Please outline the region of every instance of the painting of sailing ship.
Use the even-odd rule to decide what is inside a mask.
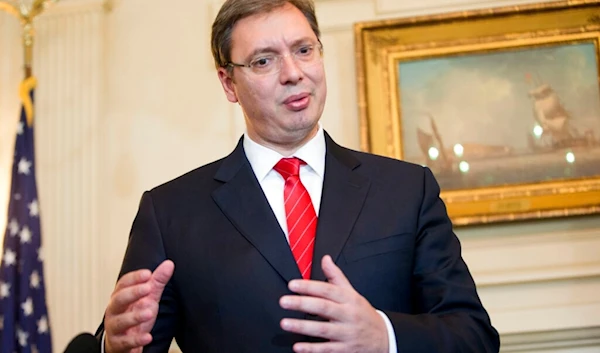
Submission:
[[[398,64],[399,97],[402,120],[402,137],[403,159],[429,166],[435,174],[443,191],[509,185],[515,185],[600,176],[600,97],[597,42],[589,41],[466,54],[460,56],[403,61]]]

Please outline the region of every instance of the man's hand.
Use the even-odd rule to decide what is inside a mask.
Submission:
[[[124,274],[117,283],[106,310],[104,323],[105,327],[105,353],[135,353],[142,352],[142,348],[153,340],[150,332],[158,315],[158,305],[164,289],[174,271],[174,262],[165,259],[152,273],[148,270],[140,270]]]
[[[282,308],[317,315],[330,321],[325,322],[284,318],[281,322],[281,327],[287,331],[326,339],[330,342],[318,343],[296,343],[293,348],[296,353],[319,353],[323,352],[356,353],[387,353],[389,349],[386,324],[383,319],[370,304],[366,299],[356,292],[343,273],[334,263],[330,256],[326,254],[322,261],[322,267],[328,282],[308,280],[294,280],[289,282],[289,289],[301,295],[286,295],[279,300]]]

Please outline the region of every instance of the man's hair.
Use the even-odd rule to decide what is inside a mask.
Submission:
[[[226,0],[219,12],[212,26],[211,43],[211,48],[216,68],[223,67],[231,61],[231,38],[234,26],[240,20],[253,15],[267,13],[284,6],[288,3],[296,7],[303,13],[316,36],[320,39],[320,32],[315,12],[314,4],[312,0]]]

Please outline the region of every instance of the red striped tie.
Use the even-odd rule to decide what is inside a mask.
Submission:
[[[285,181],[284,190],[284,202],[290,247],[295,258],[303,278],[306,279],[310,278],[314,244],[315,237],[318,219],[309,194],[300,180],[299,175],[300,164],[304,166],[305,162],[297,158],[283,158],[275,165],[274,169],[281,174]]]

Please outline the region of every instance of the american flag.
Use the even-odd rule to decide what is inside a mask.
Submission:
[[[0,353],[40,353],[52,351],[50,329],[45,297],[45,284],[43,278],[43,262],[41,240],[40,216],[35,175],[34,149],[33,110],[34,87],[36,83],[35,78],[31,77],[21,83],[20,94],[23,104],[17,129],[12,174],[12,182],[8,209],[7,226],[4,236],[0,269]]]

